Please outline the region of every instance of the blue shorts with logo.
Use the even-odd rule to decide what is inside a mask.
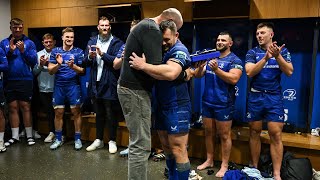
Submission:
[[[167,131],[168,134],[177,134],[188,133],[190,128],[191,114],[191,104],[187,104],[182,106],[165,109],[158,106],[156,111],[155,128],[156,130],[160,130]]]
[[[254,92],[250,91],[248,95],[247,111],[246,118],[248,122],[264,120],[266,121],[277,122],[284,122],[284,112],[283,97],[281,93],[282,92]]]
[[[74,85],[72,86],[64,86],[66,87],[55,86],[53,94],[53,98],[52,103],[54,107],[59,106],[64,107],[66,103],[70,104],[71,108],[72,106],[81,105],[81,97],[80,86],[78,85]]]
[[[219,107],[209,106],[208,104],[204,103],[202,103],[202,115],[203,117],[215,119],[219,121],[228,121],[233,120],[234,116],[234,107],[232,104],[228,106],[224,107]]]

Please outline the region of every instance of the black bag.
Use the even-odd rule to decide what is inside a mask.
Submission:
[[[258,166],[258,168],[262,174],[264,178],[269,178],[273,177],[273,166],[271,157],[270,152],[271,151],[267,150],[260,154]]]
[[[313,173],[312,170],[312,166],[310,160],[307,158],[290,158],[285,161],[283,161],[283,165],[281,169],[281,178],[284,180],[312,180]]]

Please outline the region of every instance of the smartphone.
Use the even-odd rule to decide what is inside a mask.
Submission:
[[[97,46],[94,45],[90,46],[91,51],[96,51],[96,47]]]

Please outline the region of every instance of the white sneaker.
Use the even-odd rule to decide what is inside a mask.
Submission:
[[[108,142],[109,148],[109,153],[113,154],[117,152],[117,148],[116,143],[115,141],[110,141]]]
[[[3,152],[7,151],[6,150],[6,148],[3,141],[0,141],[0,153]]]
[[[33,130],[33,137],[36,139],[40,139],[41,138],[41,134],[40,136],[39,133],[37,131]]]
[[[50,143],[54,140],[55,136],[53,132],[50,132],[48,136],[45,138],[44,142],[49,143]]]
[[[104,147],[104,145],[103,141],[99,140],[101,139],[96,139],[91,145],[86,148],[86,149],[88,152],[93,151],[100,148]]]
[[[311,135],[316,136],[320,136],[320,128],[316,128],[311,130]]]

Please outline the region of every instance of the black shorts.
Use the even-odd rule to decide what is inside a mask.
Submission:
[[[31,102],[33,93],[33,81],[28,81],[24,80],[26,81],[8,81],[5,88],[6,94],[6,99],[7,103],[11,103],[12,101],[16,101],[16,100],[20,101]]]

